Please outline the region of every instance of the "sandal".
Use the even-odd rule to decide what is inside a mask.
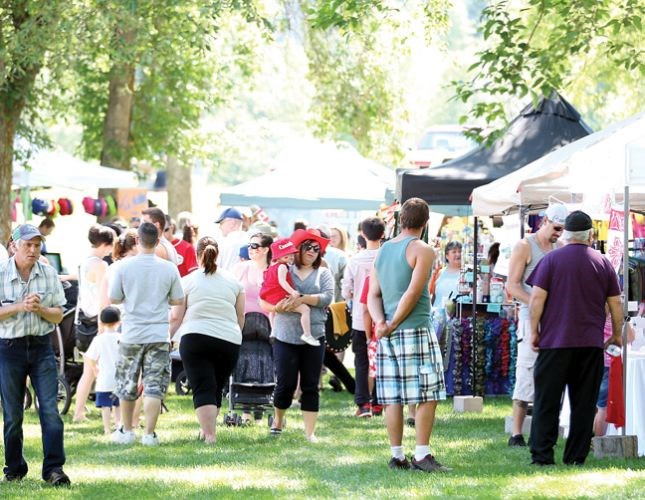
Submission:
[[[272,437],[278,437],[282,434],[282,430],[281,428],[277,428],[272,427],[270,430],[269,435]]]

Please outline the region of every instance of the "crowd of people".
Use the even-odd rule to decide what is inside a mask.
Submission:
[[[144,430],[139,442],[145,446],[158,446],[157,422],[170,379],[170,342],[177,343],[192,392],[200,441],[214,444],[223,391],[236,367],[246,323],[259,315],[270,320],[275,380],[270,436],[279,437],[286,429],[286,413],[297,397],[308,442],[317,443],[316,426],[320,409],[320,382],[323,365],[344,367],[325,345],[325,328],[330,305],[344,299],[351,308],[351,332],[355,377],[337,372],[354,397],[358,419],[383,414],[391,451],[390,468],[442,473],[451,470],[439,462],[430,446],[438,402],[446,398],[443,361],[434,323],[445,317],[447,304],[456,298],[462,246],[457,242],[448,242],[443,251],[444,269],[434,273],[437,250],[420,239],[430,217],[426,202],[413,197],[400,207],[398,235],[383,243],[385,223],[376,216],[361,221],[359,251],[349,255],[345,230],[338,227],[297,227],[289,237],[274,239],[269,224],[246,220],[240,211],[228,207],[217,219],[221,237],[199,236],[190,214],[181,213],[177,223],[155,206],[144,210],[128,229],[109,225],[93,225],[88,232],[89,251],[78,272],[79,290],[76,321],[93,341],[84,347],[84,369],[77,390],[73,422],[86,420],[87,400],[94,384],[104,430],[114,444],[134,444],[141,410]],[[530,447],[533,464],[552,465],[561,393],[568,386],[572,404],[571,432],[565,448],[564,463],[583,464],[587,456],[594,425],[595,405],[602,403],[603,349],[608,344],[621,345],[622,320],[619,283],[609,262],[590,248],[593,236],[590,216],[558,204],[548,207],[540,229],[517,243],[511,257],[507,290],[519,302],[517,374],[513,397],[513,430],[508,446],[527,446],[521,431],[529,404],[534,403]],[[71,484],[64,469],[63,423],[56,408],[57,367],[48,334],[62,318],[65,295],[57,272],[40,259],[46,236],[38,228],[26,223],[13,230],[6,259],[0,259],[0,389],[4,418],[5,481],[21,480],[29,470],[22,453],[22,402],[26,378],[30,377],[39,402],[44,456],[42,478],[54,486]],[[402,445],[405,406],[416,436],[415,453],[408,459]]]

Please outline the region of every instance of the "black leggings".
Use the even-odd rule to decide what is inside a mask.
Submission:
[[[274,393],[274,406],[279,409],[286,409],[290,407],[298,382],[298,375],[300,375],[300,387],[302,392],[301,401],[301,410],[306,411],[317,412],[319,408],[319,398],[318,385],[325,348],[324,342],[319,346],[289,344],[276,340],[273,346],[277,381]]]
[[[228,384],[229,378],[237,362],[240,346],[233,343],[202,334],[190,333],[182,336],[180,344],[180,354],[193,394],[194,409],[206,405],[214,405],[221,408],[222,394],[223,388]]]

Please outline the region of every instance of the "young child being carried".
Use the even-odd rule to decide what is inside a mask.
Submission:
[[[113,306],[108,306],[101,311],[100,320],[103,325],[103,331],[93,339],[87,351],[84,355],[84,362],[89,364],[97,372],[95,388],[96,394],[96,407],[101,409],[104,432],[107,436],[112,433],[111,418],[113,414],[117,429],[120,424],[119,400],[113,393],[116,387],[115,374],[119,351],[118,347],[120,336],[118,329],[120,325],[120,310]]]
[[[263,284],[260,293],[260,298],[274,305],[288,297],[299,297],[300,295],[293,287],[293,282],[287,266],[293,264],[294,260],[294,254],[298,252],[297,248],[289,238],[283,238],[275,241],[271,246],[272,258],[272,265],[265,271]],[[302,304],[295,309],[301,316],[300,320],[303,332],[300,338],[306,343],[313,346],[318,346],[321,344],[311,335],[310,316],[310,309],[306,304]],[[271,319],[273,323],[273,313]]]

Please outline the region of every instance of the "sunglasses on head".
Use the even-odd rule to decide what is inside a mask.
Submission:
[[[320,251],[320,246],[315,244],[304,244],[303,247],[304,251],[312,251],[316,253],[319,253]]]
[[[252,249],[256,250],[262,247],[263,246],[259,243],[249,243],[248,246],[249,249]]]

